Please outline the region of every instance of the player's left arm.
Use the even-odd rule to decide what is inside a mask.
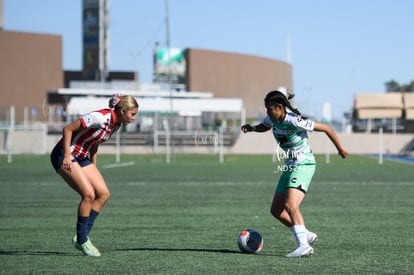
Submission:
[[[329,138],[332,142],[338,151],[338,153],[342,158],[346,158],[348,155],[349,154],[346,149],[344,149],[335,132],[330,126],[326,124],[314,122],[314,131],[324,132]]]
[[[98,144],[94,144],[91,148],[89,152],[90,154],[90,156],[92,163],[96,165],[97,163],[97,158],[98,146],[99,146]]]

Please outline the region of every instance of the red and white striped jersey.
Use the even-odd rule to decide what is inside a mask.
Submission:
[[[81,123],[84,128],[78,132],[72,137],[70,149],[71,155],[75,157],[86,158],[91,148],[95,144],[99,144],[104,142],[109,139],[112,135],[114,133],[120,128],[121,124],[114,124],[115,112],[111,109],[103,109],[88,113],[80,118]]]

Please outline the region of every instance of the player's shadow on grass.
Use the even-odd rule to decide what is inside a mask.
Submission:
[[[210,249],[188,248],[148,248],[142,247],[144,248],[129,248],[109,249],[103,251],[110,252],[135,251],[150,251],[173,252],[205,252],[211,253],[234,254],[245,254],[238,250],[222,249]],[[26,255],[35,256],[74,256],[74,253],[61,252],[55,251],[40,251],[20,250],[8,251],[0,250],[0,256],[8,256],[6,255],[13,256]],[[261,257],[262,256],[268,255],[264,253],[260,253]],[[83,255],[78,253],[75,255]]]
[[[175,252],[209,252],[213,253],[234,254],[240,254],[242,253],[238,250],[222,249],[211,249],[191,248],[152,248],[144,247],[140,248],[126,248],[112,249],[107,251],[154,251]]]
[[[73,253],[60,252],[54,251],[38,251],[22,250],[8,251],[0,250],[0,255],[7,255],[11,256],[22,255],[41,256],[67,256],[72,255],[73,257]]]
[[[217,249],[195,248],[162,248],[146,247],[142,247],[140,248],[121,248],[109,249],[105,251],[108,252],[112,252],[133,251],[150,251],[171,252],[202,252],[213,253],[232,254],[252,255],[248,253],[244,253],[239,250],[221,249]],[[274,256],[274,254],[270,254],[261,252],[253,255],[265,256]]]

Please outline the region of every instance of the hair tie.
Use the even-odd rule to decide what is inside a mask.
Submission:
[[[114,108],[120,101],[122,97],[122,94],[118,93],[117,94],[113,94],[111,99],[109,101],[109,106],[110,108]]]

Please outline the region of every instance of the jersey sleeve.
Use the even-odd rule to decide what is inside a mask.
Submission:
[[[273,127],[273,123],[270,119],[269,116],[267,116],[263,119],[262,124],[269,128],[272,128]]]
[[[81,117],[80,120],[84,128],[96,128],[101,127],[104,121],[103,119],[103,115],[99,112],[91,112]]]
[[[290,123],[296,127],[298,129],[306,131],[313,131],[314,129],[314,121],[309,119],[303,119],[302,117],[292,113],[290,113],[289,118]]]

